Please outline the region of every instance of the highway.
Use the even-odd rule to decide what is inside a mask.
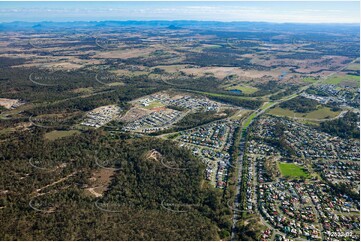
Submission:
[[[249,114],[248,118],[243,122],[242,127],[247,128],[254,120],[256,118],[263,114],[271,108],[284,102],[292,99],[298,96],[309,88],[318,84],[329,77],[338,73],[345,69],[349,64],[353,63],[358,59],[356,59],[349,63],[338,70],[328,75],[321,78],[315,82],[304,86],[292,94],[282,98],[263,108],[258,109]],[[240,152],[237,163],[238,171],[237,178],[236,195],[233,208],[233,216],[232,220],[233,224],[231,234],[231,240],[234,240],[235,236],[235,227],[238,220],[238,216],[240,212],[239,203],[240,196],[242,192],[241,189],[241,185],[243,165],[243,156],[245,152],[245,148],[246,138],[242,132],[241,136],[240,147]],[[260,214],[261,220],[267,227],[271,227],[262,217]],[[343,112],[336,118],[342,117],[345,113]],[[248,125],[245,127],[245,124],[251,119]],[[256,203],[256,208],[258,205]]]

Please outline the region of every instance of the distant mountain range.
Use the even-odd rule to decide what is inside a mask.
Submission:
[[[128,21],[85,21],[63,22],[51,22],[47,21],[41,22],[22,22],[20,21],[4,23],[0,23],[0,31],[15,31],[28,30],[39,31],[53,29],[91,28],[120,27],[137,27],[152,28],[156,27],[167,28],[173,30],[184,28],[195,28],[199,29],[206,28],[222,28],[222,30],[229,29],[243,31],[276,31],[308,32],[332,32],[336,30],[339,33],[359,33],[360,29],[360,24],[317,24],[283,23],[255,22],[230,22],[208,21],[196,21],[190,20],[168,21],[161,20],[143,21],[136,21],[130,20]]]

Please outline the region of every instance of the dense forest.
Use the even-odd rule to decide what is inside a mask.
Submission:
[[[347,112],[344,117],[338,119],[327,121],[320,123],[320,129],[321,131],[329,133],[329,134],[338,136],[342,138],[354,138],[359,139],[360,137],[360,130],[357,124],[359,121],[359,115],[356,113],[351,112]]]
[[[206,94],[204,95],[215,101],[226,103],[250,109],[256,109],[260,107],[263,102],[259,100],[251,100],[240,98],[235,96],[217,95],[212,95]]]
[[[232,115],[236,112],[234,111],[236,110],[228,109],[224,111],[223,115],[214,111],[191,113],[187,115],[181,120],[177,123],[175,125],[180,129],[185,129],[198,126],[204,124],[209,123],[216,120],[223,119]]]
[[[282,91],[283,86],[278,83],[277,81],[271,80],[265,83],[260,83],[255,85],[259,90],[249,96],[262,96],[271,94],[276,93],[278,93],[281,89]]]
[[[2,187],[1,204],[1,240],[78,240],[82,239],[91,240],[217,240],[229,234],[221,231],[230,231],[231,222],[229,209],[221,200],[220,192],[202,182],[204,165],[187,150],[183,149],[168,141],[154,140],[150,138],[132,138],[124,135],[115,137],[105,135],[100,131],[90,131],[71,137],[50,141],[43,140],[44,129],[34,128],[33,132],[14,133],[12,136],[4,137],[8,142],[0,144],[0,156],[2,160],[1,179]],[[109,188],[102,198],[95,198],[84,192],[84,188],[88,186],[92,172],[101,169],[98,165],[102,161],[109,169],[115,168]],[[152,151],[159,152],[157,158],[149,156]]]
[[[297,86],[291,86],[287,88],[285,88],[285,90],[280,91],[274,94],[269,97],[272,100],[278,100],[282,98],[283,97],[290,95],[295,92],[298,88]]]
[[[318,72],[329,73],[349,64],[352,60],[344,57],[356,58],[359,54],[359,28],[346,25],[337,29],[328,25],[308,25],[189,21],[104,21],[61,23],[51,22],[33,23],[17,22],[0,24],[2,55],[0,59],[0,98],[20,99],[20,106],[10,110],[0,106],[0,240],[167,240],[178,241],[219,240],[260,240],[267,227],[254,207],[263,202],[255,198],[252,212],[246,212],[250,174],[254,179],[261,174],[261,162],[253,169],[250,149],[256,149],[269,156],[276,152],[288,159],[301,157],[287,139],[287,127],[281,118],[274,118],[272,136],[260,137],[254,134],[255,124],[266,125],[259,117],[268,110],[258,110],[264,102],[274,103],[281,102],[280,106],[303,114],[326,106],[340,112],[339,103],[322,105],[316,101],[300,96],[283,102],[283,98],[303,92],[309,84],[298,79]],[[217,129],[210,138],[226,143],[221,149],[182,143],[174,138],[181,135],[179,131],[191,129],[214,121],[227,123],[232,129]],[[340,119],[323,122],[315,129],[345,138],[359,138],[359,115],[350,111]],[[168,93],[174,100],[186,94],[195,98],[207,98],[227,105],[220,105],[220,111],[197,111],[198,102],[180,100],[187,108],[171,105],[165,107],[183,112],[181,116],[163,109],[163,104],[172,103],[167,97],[158,103],[156,94]],[[162,120],[162,125],[155,124],[156,129],[169,128],[153,133],[137,132],[144,128],[147,132],[148,124],[127,133],[121,129],[148,120]],[[359,93],[341,89],[342,93],[352,107],[359,107]],[[89,113],[92,109],[111,104],[118,105],[121,114],[107,111]],[[357,198],[347,185],[331,185],[338,192]],[[228,87],[249,86],[256,88],[256,92],[231,92]],[[275,170],[278,161],[265,159],[264,171]],[[211,160],[213,166],[211,181],[204,179],[207,174],[205,160]],[[310,85],[306,92],[326,96],[330,94]],[[87,120],[86,116],[94,116],[99,125],[87,126],[81,123]],[[359,75],[359,70],[345,70],[351,75]],[[269,174],[275,181],[281,174]],[[256,141],[257,145],[252,147],[249,141]],[[239,205],[233,203],[238,195]],[[255,196],[260,191],[252,189]],[[151,112],[160,112],[158,117]]]
[[[303,97],[298,96],[298,97],[292,99],[286,102],[281,103],[280,106],[281,108],[285,108],[301,113],[305,113],[316,110],[319,104],[318,103],[316,100],[314,100]]]
[[[108,72],[100,71],[102,78],[96,76],[100,74],[95,71],[90,71],[85,69],[67,72],[63,71],[46,71],[36,68],[1,68],[0,73],[2,79],[0,79],[0,95],[4,98],[14,98],[35,103],[40,102],[53,102],[63,100],[67,101],[87,97],[98,96],[93,98],[99,101],[104,98],[122,101],[128,101],[133,99],[153,92],[162,90],[169,87],[160,80],[150,80],[146,75],[140,76],[124,77],[116,76]],[[119,81],[127,85],[125,86],[108,86],[107,84],[115,81]],[[83,89],[89,90],[89,93],[82,94],[74,91]],[[70,101],[68,105],[73,105]],[[108,93],[105,95],[101,94]]]

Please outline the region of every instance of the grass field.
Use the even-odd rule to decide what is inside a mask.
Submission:
[[[313,111],[306,113],[301,113],[295,112],[291,110],[278,107],[277,107],[270,109],[268,113],[273,115],[280,116],[285,116],[293,118],[293,117],[311,119],[324,119],[333,118],[337,116],[341,112],[333,112],[330,108],[326,107],[322,107],[314,111]]]
[[[166,138],[169,139],[174,139],[178,137],[179,135],[180,137],[180,133],[178,132],[174,133],[172,133],[168,135],[166,135]]]
[[[255,117],[256,117],[256,113],[252,113],[245,121],[243,127],[243,129],[247,129],[247,128]],[[274,104],[274,102],[266,102],[268,103],[264,103],[260,109],[263,110]]]
[[[274,104],[274,102],[266,102],[261,106],[261,110],[265,110],[266,109],[270,106]]]
[[[317,81],[318,80],[312,77],[305,77],[307,78],[303,78],[302,81],[308,83],[313,83]]]
[[[158,101],[154,101],[150,103],[149,106],[144,107],[147,109],[150,109],[158,107],[162,107],[165,105]]]
[[[319,126],[322,121],[317,121],[303,120],[298,120],[298,122],[303,124],[312,126],[317,127]]]
[[[222,45],[218,45],[212,44],[214,45],[208,44],[207,45],[203,45],[203,49],[216,48],[220,48],[221,46]]]
[[[54,140],[65,137],[80,133],[81,132],[77,130],[61,131],[55,130],[50,132],[49,132],[44,135],[44,138],[51,141]]]
[[[90,94],[94,92],[92,91],[94,91],[92,87],[87,87],[89,88],[77,88],[72,90],[72,92],[76,93],[85,94]]]
[[[16,131],[15,130],[14,128],[2,128],[4,129],[0,129],[0,134],[6,134],[12,132]]]
[[[335,112],[330,109],[331,108],[325,107],[323,107],[321,108],[311,112],[307,113],[306,118],[315,119],[323,119],[336,117],[340,112]]]
[[[108,84],[110,86],[121,86],[125,84],[122,82],[113,82]]]
[[[360,63],[354,63],[350,64],[347,68],[347,70],[360,70]]]
[[[359,86],[360,78],[359,76],[349,75],[345,75],[343,76],[339,75],[335,75],[326,79],[323,83],[328,84],[335,84],[333,85],[341,84],[347,82],[353,82]]]
[[[239,120],[243,118],[245,118],[243,117],[252,111],[246,110],[240,110],[238,111],[234,114],[234,115],[229,118],[232,120]]]
[[[244,124],[243,129],[247,129],[247,128],[255,117],[256,115],[256,113],[252,113],[245,121]]]
[[[237,86],[230,86],[225,89],[228,90],[238,90],[245,94],[252,94],[259,90],[258,88],[249,86],[235,85]]]
[[[291,163],[284,163],[280,162],[279,164],[279,168],[282,175],[282,176],[286,177],[297,178],[302,178],[300,177],[308,178],[309,176],[309,175],[301,166]]]

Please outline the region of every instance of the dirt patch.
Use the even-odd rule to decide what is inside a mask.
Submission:
[[[93,172],[92,177],[89,179],[91,183],[90,185],[91,186],[84,189],[92,195],[92,196],[99,197],[103,196],[104,193],[107,189],[111,181],[112,177],[114,174],[114,170],[102,168],[99,169]]]
[[[152,48],[144,48],[140,49],[126,49],[122,50],[106,51],[98,53],[93,57],[96,58],[103,58],[110,59],[115,58],[115,59],[119,58],[126,59],[130,58],[143,57],[151,53],[156,50]]]
[[[128,122],[132,122],[141,118],[152,112],[153,111],[139,108],[132,108],[119,120],[121,121]]]
[[[148,159],[152,159],[158,162],[160,162],[162,158],[162,154],[157,151],[158,150],[152,149],[154,150],[150,150],[146,155],[147,160]]]
[[[0,106],[2,106],[8,109],[13,109],[24,104],[26,103],[19,101],[21,100],[15,99],[10,99],[4,98],[0,98]]]
[[[162,106],[164,107],[157,107],[150,109],[153,111],[159,112],[162,111],[166,110],[166,107]]]

